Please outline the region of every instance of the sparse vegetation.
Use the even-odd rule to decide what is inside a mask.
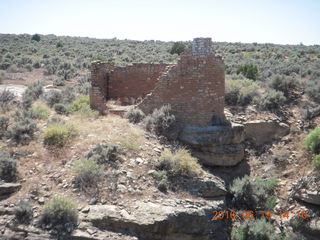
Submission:
[[[260,87],[254,81],[249,79],[243,78],[244,79],[240,79],[230,80],[226,81],[226,93],[225,98],[227,103],[231,105],[246,105],[251,103],[254,98],[255,97],[259,95],[259,91]]]
[[[0,152],[0,179],[5,181],[10,182],[16,181],[18,176],[17,165],[17,161],[9,156],[8,154],[4,152]]]
[[[98,144],[95,146],[85,154],[85,157],[89,159],[93,160],[100,164],[104,164],[114,162],[118,160],[118,156],[120,149],[118,146],[110,144],[107,147],[103,145],[99,144]]]
[[[148,131],[152,131],[156,133],[158,135],[166,135],[168,132],[170,128],[174,123],[175,121],[175,117],[172,113],[170,105],[167,105],[163,106],[159,109],[155,109],[152,114],[147,116],[144,121],[145,126]]]
[[[74,171],[76,175],[75,178],[76,183],[82,188],[84,189],[88,187],[96,186],[96,185],[101,179],[103,175],[103,167],[94,160],[92,159],[82,159],[75,162],[74,167]]]
[[[275,187],[277,186],[278,180],[274,178],[264,179],[259,178],[253,179],[246,175],[242,178],[235,179],[233,183],[230,187],[230,192],[234,195],[233,202],[235,206],[241,209],[258,209],[258,208],[271,210],[275,207],[276,199],[274,196]]]
[[[201,167],[198,163],[198,160],[190,155],[190,152],[187,150],[182,148],[173,152],[168,149],[164,149],[164,150],[161,154],[159,162],[157,165],[157,169],[160,170],[165,170],[169,175],[174,176],[186,176],[190,177],[195,176],[200,172]]]
[[[46,105],[39,101],[40,102],[36,102],[32,108],[31,111],[32,116],[33,116],[38,119],[44,119],[48,118],[49,114],[49,109]]]
[[[37,131],[37,127],[35,121],[30,118],[23,118],[20,120],[16,121],[13,125],[9,127],[8,132],[8,137],[17,144],[27,144],[32,140],[33,140],[35,132]]]
[[[50,201],[46,203],[42,211],[40,221],[41,224],[46,227],[56,229],[60,231],[70,232],[76,228],[78,219],[77,206],[72,200],[65,196],[54,196]]]
[[[265,220],[266,219],[259,219],[255,220],[248,220],[243,222],[240,226],[232,228],[231,237],[232,240],[280,240],[284,239],[282,240],[288,239],[279,234],[275,233],[275,229],[273,225]]]
[[[21,200],[14,209],[15,218],[18,223],[27,224],[29,224],[33,217],[33,212],[32,205],[29,201],[25,200]]]
[[[138,123],[142,121],[145,117],[145,115],[140,109],[136,108],[131,108],[128,112],[126,116],[128,118],[130,122],[134,123]]]
[[[170,51],[170,54],[176,54],[180,55],[185,50],[186,46],[183,42],[175,42],[172,47]]]
[[[256,65],[249,63],[247,64],[245,64],[241,66],[237,69],[237,74],[244,74],[242,75],[249,79],[256,80],[258,76],[258,69]]]
[[[62,147],[66,145],[76,134],[76,130],[74,126],[70,124],[64,123],[52,123],[45,128],[43,134],[44,141],[44,145],[50,147]]]
[[[320,165],[320,127],[317,127],[308,134],[305,138],[303,142],[303,147],[313,155],[312,157],[313,161],[312,162],[314,166],[318,168]]]

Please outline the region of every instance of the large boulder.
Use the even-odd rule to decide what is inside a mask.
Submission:
[[[132,234],[147,240],[160,240],[164,239],[169,240],[194,240],[192,239],[207,240],[211,239],[222,240],[228,238],[224,220],[211,221],[212,211],[219,210],[224,207],[224,200],[208,201],[180,201],[180,202],[164,201],[160,203],[137,201],[130,206],[123,208],[113,205],[96,205],[90,206],[90,210],[83,220],[90,222],[94,227],[103,228],[117,232],[124,232]]]
[[[272,141],[282,137],[290,133],[290,128],[287,124],[283,123],[275,122],[270,122],[261,120],[258,120],[254,121],[246,122],[244,125],[245,138],[252,141],[255,145],[261,145]]]
[[[209,166],[233,166],[239,163],[244,157],[244,145],[241,143],[245,140],[244,133],[244,129],[243,125],[235,124],[231,126],[211,126],[205,127],[187,126],[183,128],[179,137],[179,140],[185,144],[191,147],[193,155],[199,159],[202,164]]]
[[[3,183],[1,184],[0,185],[0,196],[2,195],[6,195],[11,194],[19,190],[20,190],[21,186],[21,184],[17,183]]]

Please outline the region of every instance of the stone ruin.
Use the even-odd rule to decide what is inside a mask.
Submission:
[[[125,67],[117,67],[110,64],[98,61],[92,63],[91,70],[91,79],[90,102],[91,108],[98,110],[102,113],[108,113],[106,102],[111,99],[119,99],[123,102],[126,98],[143,99],[137,106],[146,114],[152,113],[153,110],[167,104],[170,104],[178,122],[182,126],[190,125],[197,126],[211,126],[213,116],[224,116],[224,103],[225,85],[224,64],[221,58],[214,55],[211,38],[195,38],[189,47],[181,54],[177,65],[142,63],[133,64]]]

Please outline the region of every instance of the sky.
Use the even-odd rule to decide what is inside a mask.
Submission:
[[[75,36],[101,38],[111,38],[141,40],[181,41],[190,40],[196,37],[212,37],[213,41],[226,42],[294,44],[302,43],[306,45],[320,44],[320,0],[190,0],[56,0],[0,0],[0,33],[7,33],[20,34],[25,33],[54,34],[60,36]]]

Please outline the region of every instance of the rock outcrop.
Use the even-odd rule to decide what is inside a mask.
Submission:
[[[183,129],[179,137],[180,141],[186,144],[192,148],[192,152],[194,156],[198,158],[204,165],[211,166],[233,166],[239,163],[244,157],[244,147],[242,143],[244,140],[244,130],[243,125],[235,124],[231,126],[212,126],[204,127],[188,126]]]
[[[255,121],[246,122],[244,125],[245,138],[252,141],[255,145],[261,145],[282,137],[290,133],[290,128],[287,124],[275,122],[270,122],[259,120]]]
[[[312,174],[304,177],[298,180],[294,187],[293,197],[300,200],[305,202],[308,203],[316,205],[320,205],[320,184],[319,186],[320,178],[320,174],[318,173],[316,174]]]
[[[217,239],[228,239],[224,223],[224,221],[211,221],[212,211],[220,209],[224,206],[224,200],[208,201],[188,201],[186,200],[177,202],[172,200],[167,202],[155,203],[138,201],[129,207],[123,208],[113,205],[96,205],[90,206],[90,212],[84,217],[83,221],[91,222],[94,227],[103,228],[117,232],[125,232],[142,238],[148,240],[181,240],[188,240],[197,239],[202,240]]]
[[[21,186],[21,184],[17,183],[3,183],[1,184],[0,185],[0,196],[2,195],[6,195],[11,194],[19,190],[20,190]]]

